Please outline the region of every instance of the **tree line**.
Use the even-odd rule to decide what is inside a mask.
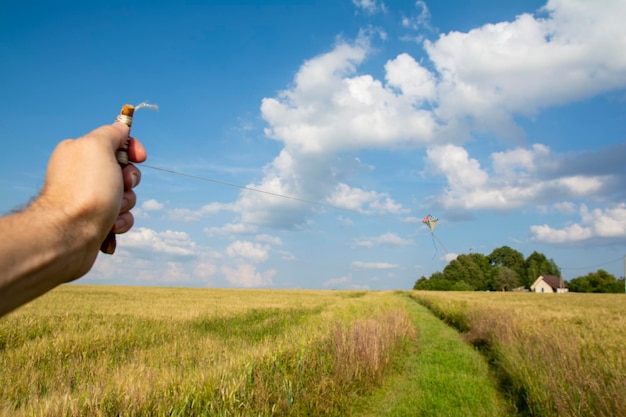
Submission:
[[[448,264],[442,271],[433,273],[430,277],[422,276],[416,282],[413,289],[418,290],[459,291],[508,291],[519,288],[530,289],[530,287],[540,275],[548,275],[561,276],[560,269],[553,259],[549,259],[543,254],[535,251],[526,258],[518,251],[507,246],[503,246],[493,250],[488,256],[478,253],[462,254]],[[568,284],[570,291],[581,292],[624,292],[624,279],[618,280],[612,275],[603,270],[598,271],[571,280]]]

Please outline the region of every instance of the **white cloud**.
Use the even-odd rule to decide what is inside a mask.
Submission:
[[[241,264],[234,268],[229,266],[224,266],[220,269],[228,281],[228,282],[237,287],[265,287],[273,285],[272,277],[276,275],[276,271],[272,269],[264,272],[257,272],[255,266],[251,264]]]
[[[589,210],[585,203],[580,206],[580,223],[571,224],[561,229],[555,229],[545,224],[531,226],[530,230],[533,240],[549,243],[559,244],[564,243],[572,243],[586,241],[595,238],[626,240],[626,203],[620,203],[614,206],[604,209],[599,209]]]
[[[393,269],[398,267],[398,265],[394,264],[387,263],[381,262],[368,262],[356,261],[352,263],[353,267],[365,269]]]
[[[258,227],[254,225],[241,223],[229,223],[221,227],[213,227],[204,229],[205,233],[210,237],[219,236],[241,235],[248,234],[252,234],[257,233]]]
[[[336,278],[332,278],[328,280],[323,283],[323,287],[327,288],[331,288],[344,287],[349,284],[350,284],[352,280],[352,276],[344,276],[342,277]]]
[[[443,256],[443,260],[450,262],[458,257],[458,254],[454,253],[447,253]]]
[[[410,217],[406,217],[401,220],[403,222],[412,224],[415,223],[420,223],[422,222],[422,218],[415,217],[413,216],[408,216]]]
[[[554,209],[558,212],[565,214],[574,214],[576,211],[576,204],[572,202],[567,201],[565,202],[558,202],[554,204]]]
[[[369,37],[361,35],[354,44],[340,43],[330,52],[307,61],[300,69],[295,78],[295,86],[290,90],[284,91],[276,98],[264,98],[261,108],[263,117],[271,126],[265,131],[268,136],[285,143],[287,149],[296,149],[304,153],[327,152],[377,147],[391,147],[403,143],[425,144],[432,139],[436,125],[432,113],[415,107],[415,100],[422,100],[424,94],[431,94],[427,75],[410,57],[403,55],[397,63],[391,62],[387,65],[394,71],[391,78],[396,86],[400,86],[411,92],[412,96],[397,94],[370,75],[355,75],[356,68],[371,51]],[[397,68],[411,66],[413,72],[419,72],[424,79],[419,82],[414,82],[401,77]]]
[[[427,165],[432,172],[443,174],[447,178],[448,186],[441,195],[433,199],[447,209],[458,209],[463,210],[484,209],[507,210],[562,198],[576,198],[597,196],[608,187],[610,176],[581,174],[569,175],[561,172],[570,162],[553,154],[547,146],[536,144],[530,149],[516,149],[492,154],[493,174],[490,178],[488,171],[482,168],[477,159],[471,158],[465,149],[456,145],[447,145],[429,148],[427,152]]]
[[[424,29],[433,30],[430,23],[431,15],[429,10],[425,2],[421,0],[418,0],[415,5],[419,12],[417,15],[413,16],[406,17],[406,16],[401,19],[401,25],[406,28],[414,30]]]
[[[146,201],[142,204],[141,208],[146,211],[158,211],[162,209],[163,209],[164,205],[165,204],[161,203],[154,199],[150,199]]]
[[[240,224],[288,229],[308,227],[313,224],[311,217],[329,209],[309,203],[322,202],[364,214],[409,212],[392,195],[348,185],[359,164],[348,166],[346,154],[367,149],[390,149],[428,147],[427,163],[432,172],[444,175],[449,183],[440,196],[432,196],[431,202],[449,210],[509,210],[530,205],[536,206],[574,198],[597,197],[616,185],[612,176],[568,171],[564,159],[542,144],[493,153],[490,164],[471,156],[460,144],[483,132],[490,132],[501,138],[522,139],[523,133],[515,121],[519,115],[533,115],[543,108],[583,99],[614,89],[626,87],[626,32],[619,16],[626,14],[626,2],[605,0],[598,4],[581,0],[552,0],[538,15],[523,14],[511,21],[485,25],[466,32],[449,32],[423,45],[427,56],[422,62],[404,51],[386,62],[382,78],[359,70],[366,59],[378,51],[372,44],[385,36],[379,29],[361,30],[354,41],[339,39],[331,50],[305,61],[298,70],[289,88],[262,100],[260,112],[267,125],[266,136],[281,143],[284,149],[264,168],[264,177],[248,187],[307,201],[303,202],[243,190],[234,205],[211,204],[197,210],[172,210],[171,216],[186,221],[195,221],[207,214],[228,209],[237,213]],[[405,18],[402,23],[408,29],[429,28],[430,16],[426,2],[416,1],[416,16]],[[355,6],[364,11],[382,10],[382,2],[354,0]]]
[[[377,245],[395,247],[412,245],[413,241],[408,239],[404,239],[393,233],[389,232],[382,235],[376,237],[361,239],[356,241],[354,245],[371,248]]]
[[[235,241],[226,248],[226,254],[230,257],[240,257],[256,263],[267,261],[269,254],[269,246],[247,241]]]
[[[217,267],[215,263],[211,261],[204,260],[200,260],[194,265],[193,270],[194,275],[202,279],[206,279],[214,276],[217,271]]]
[[[196,243],[192,241],[187,233],[169,230],[162,232],[157,232],[151,229],[143,227],[132,228],[129,232],[119,235],[120,246],[127,248],[135,248],[144,250],[155,253],[162,253],[170,255],[187,256],[194,256],[197,252]]]
[[[187,222],[194,222],[199,220],[203,217],[209,215],[216,214],[222,211],[233,211],[234,209],[233,204],[228,204],[213,202],[208,204],[201,207],[200,209],[194,210],[183,208],[173,209],[169,211],[170,217],[174,220],[179,220]]]
[[[402,53],[393,60],[388,61],[385,66],[386,75],[386,79],[389,86],[399,89],[404,96],[412,100],[414,104],[432,101],[436,98],[436,83],[434,74],[415,61],[415,59],[406,53]]]
[[[532,114],[539,109],[585,98],[626,85],[626,60],[622,52],[626,47],[626,32],[619,16],[626,15],[626,3],[620,0],[607,0],[599,2],[550,0],[545,8],[546,17],[535,17],[530,14],[522,14],[513,21],[486,25],[468,32],[452,32],[442,35],[434,42],[425,41],[425,48],[439,75],[439,107],[436,113],[443,121],[457,126],[469,123],[477,130],[490,130],[501,135],[516,136],[519,132],[512,118],[514,113]]]
[[[352,0],[352,2],[358,9],[363,11],[368,14],[374,14],[380,12],[385,12],[386,8],[385,4],[376,0]]]
[[[256,236],[256,240],[260,242],[262,242],[274,245],[282,245],[282,241],[280,237],[268,235],[269,234],[260,234]]]
[[[366,191],[359,188],[354,188],[340,182],[335,188],[334,193],[327,197],[327,202],[333,206],[365,214],[372,213],[384,214],[387,213],[404,213],[408,211],[402,207],[402,205],[395,202],[386,194],[373,191]]]

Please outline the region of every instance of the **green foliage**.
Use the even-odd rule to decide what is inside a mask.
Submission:
[[[570,291],[574,292],[595,293],[624,293],[624,280],[618,280],[611,274],[601,269],[596,272],[587,274],[587,275],[573,279],[569,284]]]
[[[454,283],[451,289],[476,290],[486,290],[490,289],[493,278],[493,271],[488,259],[483,254],[474,253],[467,255],[460,255],[446,266],[443,271],[444,278],[448,281]],[[461,282],[463,284],[454,285]]]
[[[525,262],[523,254],[520,252],[507,246],[503,246],[495,249],[487,258],[494,267],[506,267],[514,271],[519,280],[522,276],[526,282],[526,274],[524,262]],[[532,284],[532,281],[528,286]]]
[[[534,251],[525,261],[521,253],[507,246],[497,248],[488,256],[478,253],[462,254],[448,264],[442,272],[435,272],[429,277],[423,276],[418,279],[414,285],[413,290],[452,291],[491,291],[512,290],[520,285],[529,288],[539,275],[546,274],[560,276],[560,270],[553,260],[548,258],[543,254]]]
[[[525,279],[522,283],[526,288],[530,288],[533,282],[541,275],[549,275],[560,276],[560,270],[556,264],[552,259],[548,259],[544,254],[535,251],[525,259],[525,266],[526,272]]]
[[[517,287],[519,282],[518,276],[516,272],[512,269],[505,266],[497,266],[496,269],[495,286],[500,289],[504,291],[511,290]]]
[[[415,290],[445,291],[449,291],[454,283],[454,282],[447,280],[441,272],[435,272],[428,278],[424,276],[420,277],[415,284],[413,288]]]

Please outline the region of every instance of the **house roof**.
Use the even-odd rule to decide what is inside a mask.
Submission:
[[[568,286],[566,282],[559,277],[558,276],[548,275],[541,275],[540,278],[543,278],[544,281],[554,289],[563,288],[568,288]]]

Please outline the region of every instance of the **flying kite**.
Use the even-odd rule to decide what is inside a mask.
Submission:
[[[447,255],[447,250],[443,244],[437,237],[434,233],[434,229],[437,222],[438,222],[438,218],[435,217],[429,214],[422,219],[422,223],[426,224],[429,228],[431,232],[432,242],[433,240],[433,245],[435,249],[435,253],[433,256],[433,260],[437,254],[438,250],[436,245],[435,240],[441,245],[444,250],[444,251]]]

